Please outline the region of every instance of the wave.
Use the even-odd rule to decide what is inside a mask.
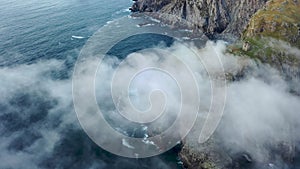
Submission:
[[[135,25],[138,27],[145,27],[152,26],[156,25],[152,23],[149,23],[145,24],[141,24]]]
[[[116,12],[115,13],[115,14],[128,13],[130,12],[129,8],[131,7],[127,7],[127,8],[122,9]]]
[[[80,36],[74,36],[73,34],[72,38],[75,39],[84,39],[86,37]]]

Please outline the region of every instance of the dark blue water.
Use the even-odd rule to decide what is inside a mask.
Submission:
[[[0,1],[0,132],[0,169],[33,169],[38,168],[77,169],[122,168],[126,169],[141,168],[181,168],[177,163],[177,154],[179,146],[160,156],[144,159],[130,159],[118,157],[103,150],[91,141],[79,126],[72,104],[72,90],[71,77],[74,65],[81,49],[88,39],[100,28],[110,21],[129,14],[128,7],[133,3],[129,0],[60,0],[55,1],[33,0],[27,1],[14,0],[10,1]],[[126,54],[142,49],[128,47],[128,39],[111,50],[110,53],[121,53],[123,58]],[[151,36],[154,42],[161,37]]]
[[[98,29],[109,21],[129,13],[127,9],[130,5],[130,0],[114,0],[88,1],[74,0],[76,1],[59,0],[54,2],[48,1],[39,1],[35,0],[27,2],[16,0],[17,1],[0,2],[0,42],[1,46],[0,51],[1,58],[0,63],[1,66],[10,65],[17,63],[26,63],[31,62],[37,59],[47,59],[52,58],[65,59],[67,55],[71,55],[83,45],[89,36],[90,36]],[[86,37],[83,39],[75,39],[71,36],[79,36]]]

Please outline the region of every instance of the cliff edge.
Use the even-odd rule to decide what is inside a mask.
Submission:
[[[266,63],[276,68],[291,84],[291,86],[299,86],[296,80],[295,85],[292,79],[300,77],[300,54],[299,50],[300,46],[300,4],[299,0],[242,0],[238,1],[232,0],[135,0],[131,8],[131,12],[144,13],[175,27],[185,27],[194,31],[201,31],[210,37],[220,34],[231,34],[241,38],[228,47],[228,52],[235,55],[242,56],[261,62]],[[192,134],[183,141],[184,145],[179,155],[183,163],[185,168],[194,169],[225,169],[232,168],[236,169],[253,168],[276,168],[274,164],[269,163],[270,159],[263,161],[258,161],[252,156],[246,152],[234,152],[224,146],[216,134],[207,142],[201,145],[196,142],[197,138],[193,138]],[[285,163],[290,165],[296,160],[296,149],[294,144],[287,142],[277,143],[270,141],[270,146]],[[300,95],[300,89],[291,87],[290,92],[296,95]]]
[[[240,36],[242,32],[246,27],[252,15],[264,6],[267,0],[242,0],[238,1],[232,0],[134,0],[134,3],[130,9],[133,12],[157,13],[156,17],[171,25],[175,25],[180,22],[184,23],[187,28],[195,30],[200,30],[210,36],[217,34],[224,33],[229,33],[238,36]]]

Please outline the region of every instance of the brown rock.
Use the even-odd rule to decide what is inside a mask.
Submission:
[[[222,33],[232,33],[238,36],[243,31],[248,22],[250,18],[256,11],[264,6],[266,0],[242,0],[238,1],[234,0],[135,0],[137,1],[133,4],[132,11],[145,12],[157,12],[161,14],[160,19],[167,20],[168,24],[175,25],[182,20],[186,20],[185,25],[189,28],[194,29],[199,29],[209,35],[212,35]],[[166,13],[168,15],[173,15],[173,17],[166,17]]]

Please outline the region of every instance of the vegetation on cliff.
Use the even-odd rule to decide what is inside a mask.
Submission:
[[[300,2],[297,0],[269,0],[264,8],[260,9],[257,13],[254,14],[250,20],[246,30],[244,31],[243,35],[245,39],[249,38],[258,37],[270,37],[288,42],[293,46],[300,48]]]
[[[300,91],[293,87],[292,79],[300,76],[300,4],[299,0],[243,0],[239,1],[227,0],[222,1],[214,0],[136,0],[131,10],[135,12],[156,12],[162,14],[157,17],[167,24],[176,25],[181,20],[164,17],[167,15],[171,15],[194,24],[188,26],[194,30],[200,30],[208,34],[222,34],[227,33],[240,36],[240,40],[235,43],[228,46],[228,51],[239,56],[245,56],[247,61],[249,57],[256,61],[266,63],[278,69],[291,85],[289,92],[294,94],[299,95]],[[273,163],[269,163],[270,159],[257,163],[256,157],[249,155],[246,151],[235,154],[232,150],[224,149],[216,136],[213,140],[212,137],[206,144],[202,145],[195,143],[198,138],[186,138],[184,145],[179,155],[185,167],[193,169],[235,168],[245,168],[245,166],[264,166],[265,163],[268,168],[275,168]],[[288,163],[292,162],[295,155],[293,144],[287,143],[281,143],[277,146],[277,142],[269,141],[270,147],[278,147],[277,155]],[[240,73],[234,74],[227,73],[229,80],[237,79],[245,73],[243,68]],[[298,81],[293,85],[299,86]]]
[[[261,9],[251,17],[247,27],[244,31],[241,38],[243,43],[238,42],[229,48],[230,52],[239,55],[244,55],[260,61],[264,63],[267,63],[281,69],[283,65],[294,66],[300,66],[300,61],[299,59],[300,55],[300,51],[296,49],[300,47],[300,2],[297,0],[269,0],[266,4],[266,6]]]
[[[209,36],[222,33],[228,33],[240,36],[240,34],[244,29],[252,15],[266,3],[266,0],[238,0],[240,1],[232,0],[165,0],[135,0],[133,6],[129,9],[134,12],[146,12],[150,14],[154,12],[158,13],[157,19],[162,20],[170,25],[178,25],[179,22],[185,22],[185,26],[196,31],[201,30]]]

